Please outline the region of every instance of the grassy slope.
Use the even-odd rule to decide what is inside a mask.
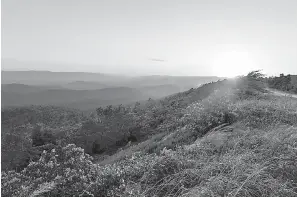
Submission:
[[[125,187],[125,193],[128,197],[132,193],[136,196],[297,196],[297,143],[297,100],[283,97],[279,98],[272,96],[262,100],[246,100],[229,103],[225,100],[220,100],[221,108],[217,108],[215,102],[219,97],[208,100],[198,107],[194,105],[190,106],[192,114],[192,120],[205,119],[203,113],[208,112],[212,113],[216,111],[229,110],[237,114],[236,121],[231,125],[211,130],[203,137],[197,139],[194,143],[182,145],[174,150],[163,149],[158,156],[151,158],[151,154],[134,159],[135,164],[131,165],[131,160],[122,158],[130,158],[137,151],[146,152],[151,146],[159,146],[163,147],[173,141],[183,141],[191,135],[191,127],[187,126],[182,129],[165,136],[161,134],[153,136],[150,140],[128,148],[119,152],[115,155],[100,163],[105,168],[111,168],[138,169],[140,164],[150,159],[151,164],[146,168],[141,178],[136,181],[132,179]],[[211,108],[205,109],[206,106]]]
[[[18,175],[20,181],[9,187],[9,183],[16,175],[8,175],[3,178],[5,186],[3,190],[9,197],[14,188],[20,193],[42,193],[49,196],[59,193],[64,195],[90,192],[97,196],[245,196],[297,196],[297,99],[270,95],[238,100],[233,91],[217,91],[209,96],[195,102],[189,102],[190,98],[186,101],[190,104],[181,110],[183,116],[175,120],[178,127],[174,130],[156,134],[146,141],[122,150],[98,164],[86,164],[79,160],[70,165],[74,172],[80,176],[95,177],[77,181],[76,190],[70,185],[60,187],[54,176],[45,180],[50,186],[46,185],[42,182],[33,187],[32,182],[36,182],[38,176],[34,174],[35,179],[28,181]],[[56,167],[50,167],[51,160],[39,167],[39,163],[33,164],[22,175],[27,175],[39,168],[51,170],[51,174],[58,174],[66,179],[69,175],[63,160],[59,161]],[[18,189],[22,186],[32,186],[31,190]],[[230,119],[227,126],[225,119],[227,114]],[[66,158],[66,163],[70,160]],[[179,98],[178,94],[175,99]]]

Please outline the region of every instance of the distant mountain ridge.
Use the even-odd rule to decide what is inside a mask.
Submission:
[[[40,71],[2,71],[1,74],[2,80],[1,78],[2,83],[8,84],[9,83],[21,83],[31,85],[43,85],[48,84],[46,85],[53,84],[68,83],[79,80],[84,81],[107,81],[112,82],[112,80],[120,79],[124,81],[125,77],[119,76],[112,76],[104,74],[98,73],[94,73],[72,72],[62,72]]]
[[[69,105],[73,107],[73,108],[84,109],[83,104],[88,105],[88,100],[92,100],[95,105],[90,105],[93,107],[105,105],[105,103],[112,104],[124,104],[131,101],[145,100],[150,97],[144,94],[140,91],[136,89],[127,87],[117,87],[115,88],[107,88],[96,90],[83,90],[61,89],[50,89],[31,91],[30,94],[21,92],[12,91],[8,91],[2,90],[2,107],[15,106],[41,105],[50,105],[65,106]],[[81,103],[81,105],[75,105],[70,103]]]
[[[119,75],[113,75],[100,73],[84,72],[63,72],[41,71],[1,71],[1,80],[2,84],[21,83],[29,85],[54,84],[62,83],[85,82],[97,82],[121,85],[126,84],[130,85],[132,84],[139,83],[142,85],[161,85],[171,83],[189,83],[193,84],[193,81],[197,81],[197,83],[202,84],[206,83],[210,81],[216,81],[224,78],[213,76],[171,76],[153,75],[134,77],[130,77]]]
[[[204,76],[162,76],[155,75],[134,77],[120,76],[98,73],[76,72],[61,72],[39,71],[1,71],[2,79],[2,107],[15,106],[42,105],[48,105],[65,106],[77,109],[87,110],[96,108],[100,106],[124,104],[129,104],[134,102],[147,100],[150,98],[157,99],[194,88],[200,85],[221,79],[220,77]]]
[[[113,86],[105,84],[100,82],[92,81],[73,81],[75,82],[71,82],[64,85],[61,85],[65,88],[77,90],[93,90],[97,89],[108,88],[113,87]]]

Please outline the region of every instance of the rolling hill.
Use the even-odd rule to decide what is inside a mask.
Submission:
[[[122,80],[124,80],[124,78],[120,76],[112,76],[104,74],[98,73],[94,73],[72,72],[60,72],[40,71],[2,71],[2,79],[1,79],[3,84],[14,83],[19,83],[31,85],[50,85],[65,84],[80,80],[81,81],[91,81],[104,82],[106,81],[111,83],[115,81]]]
[[[46,90],[55,89],[61,89],[63,88],[59,86],[39,85],[30,85],[15,83],[11,83],[13,84],[1,84],[1,91],[4,93],[15,93],[24,94],[37,92]]]
[[[129,104],[138,101],[143,101],[150,98],[157,99],[186,90],[197,87],[202,84],[218,80],[218,77],[208,77],[156,76],[129,77],[103,74],[101,73],[63,72],[34,71],[2,71],[2,83],[1,87],[2,97],[2,107],[37,105],[49,105],[64,106],[84,110],[90,110],[100,106],[124,104]]]
[[[103,87],[124,86],[136,88],[147,86],[153,86],[164,85],[168,84],[175,85],[179,87],[189,89],[189,88],[198,86],[202,84],[221,79],[223,78],[212,76],[193,76],[195,77],[187,76],[150,76],[132,77],[113,75],[98,73],[69,72],[61,72],[39,71],[1,71],[2,84],[7,84],[16,83],[28,85],[54,85],[65,86],[66,88],[83,89],[99,89]]]
[[[32,196],[36,195],[59,196],[75,195],[79,193],[86,196],[231,196],[249,197],[254,196],[296,196],[297,172],[296,166],[297,116],[297,101],[294,97],[277,96],[272,93],[262,93],[266,85],[252,74],[234,81],[226,80],[208,84],[169,96],[163,99],[147,101],[130,106],[117,106],[97,109],[97,114],[84,120],[66,109],[36,108],[32,111],[28,108],[20,108],[2,112],[9,126],[11,122],[20,122],[19,127],[10,130],[19,134],[14,136],[7,129],[2,138],[6,167],[19,164],[15,171],[3,171],[2,182],[2,193],[6,196]],[[27,122],[37,123],[41,121],[45,124],[43,128],[35,128]],[[32,143],[30,141],[30,135],[20,135],[24,129],[28,132],[32,132]],[[33,142],[39,142],[43,145],[29,147]],[[38,117],[47,117],[38,120],[32,117],[38,112]],[[76,120],[71,122],[73,114]]]
[[[113,87],[110,85],[104,84],[104,83],[93,81],[75,81],[62,85],[64,88],[76,90],[96,90],[106,88]]]
[[[115,105],[120,104],[125,104],[136,101],[141,100],[145,100],[149,98],[149,96],[136,89],[132,88],[124,87],[107,88],[96,90],[81,90],[63,89],[65,88],[57,89],[41,89],[40,87],[26,86],[19,84],[17,88],[15,84],[13,90],[6,87],[2,92],[2,107],[20,106],[37,105],[46,105],[67,106],[71,106],[78,109],[90,109],[89,107],[93,108],[97,106],[101,106],[113,104]],[[18,89],[22,89],[22,91],[18,91]],[[26,90],[21,88],[26,87]]]

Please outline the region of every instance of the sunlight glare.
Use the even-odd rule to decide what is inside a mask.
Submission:
[[[254,62],[247,52],[233,51],[228,51],[230,52],[225,52],[220,54],[214,59],[213,66],[213,70],[216,75],[222,77],[227,77],[229,78],[247,74],[247,73],[251,71],[255,68],[255,64]]]

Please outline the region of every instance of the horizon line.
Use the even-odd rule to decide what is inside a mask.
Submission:
[[[14,70],[1,69],[1,72],[41,72],[58,73],[81,73],[98,74],[106,75],[123,76],[128,76],[127,74],[116,74],[101,72],[83,71],[59,71],[41,70],[35,70],[27,69],[29,70],[21,69],[12,69]],[[137,75],[129,76],[130,77],[141,77],[154,76],[158,76],[179,77],[211,77],[224,78],[228,78],[226,77],[221,77],[213,75],[178,75],[156,74],[153,74],[149,75]]]

